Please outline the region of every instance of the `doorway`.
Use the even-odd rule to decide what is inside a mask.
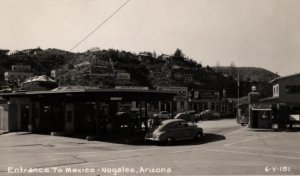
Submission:
[[[22,131],[26,131],[30,130],[28,128],[29,123],[30,111],[30,106],[28,105],[22,105],[21,108],[21,129]]]

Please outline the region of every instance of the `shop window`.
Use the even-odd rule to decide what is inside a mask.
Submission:
[[[180,108],[183,109],[184,109],[184,101],[181,101],[180,104]]]
[[[287,85],[286,88],[286,93],[291,94],[299,94],[300,92],[300,85]]]
[[[176,113],[177,109],[177,105],[176,102],[177,101],[173,102],[173,111],[175,111]]]
[[[71,122],[73,118],[73,112],[71,111],[67,111],[67,122]]]
[[[211,104],[211,110],[215,110],[215,103],[213,101]]]
[[[49,106],[44,106],[44,113],[50,113],[51,107]]]
[[[204,103],[203,102],[204,110],[207,110],[208,108],[208,103]]]
[[[273,96],[275,97],[279,96],[279,85],[277,84],[273,86]]]
[[[222,103],[221,106],[222,111],[225,112],[227,111],[227,104],[226,103]]]
[[[221,106],[220,103],[216,103],[216,110],[218,113],[221,109],[220,110]]]
[[[148,108],[148,110],[154,110],[154,104],[153,103],[149,103]]]
[[[106,119],[108,116],[108,107],[106,106],[99,106],[99,108],[98,112],[101,119]]]
[[[200,112],[203,111],[202,106],[202,104],[198,104],[198,109]]]
[[[158,102],[154,102],[154,109],[159,109],[159,103]]]
[[[139,108],[140,104],[140,102],[138,101],[136,101],[136,108]]]

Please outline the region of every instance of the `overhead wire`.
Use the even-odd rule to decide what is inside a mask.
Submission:
[[[128,0],[124,3],[117,9],[111,14],[102,22],[95,28],[82,39],[69,50],[70,52],[74,50],[76,48],[87,39],[101,27],[107,22],[122,9],[130,0]]]

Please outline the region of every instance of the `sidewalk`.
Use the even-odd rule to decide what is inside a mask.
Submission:
[[[4,130],[0,130],[0,135],[2,135],[8,133],[8,131]]]

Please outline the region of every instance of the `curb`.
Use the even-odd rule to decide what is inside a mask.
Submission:
[[[1,135],[9,133],[8,131],[0,131],[0,135]]]

